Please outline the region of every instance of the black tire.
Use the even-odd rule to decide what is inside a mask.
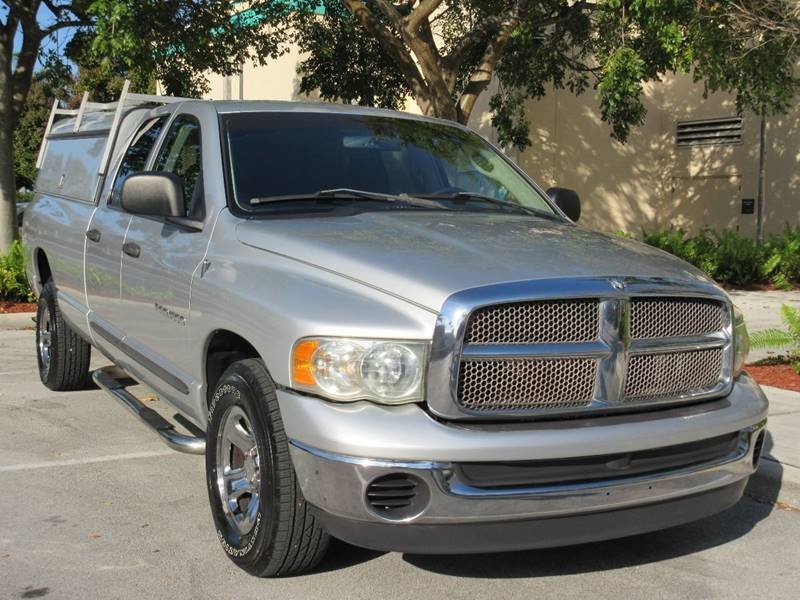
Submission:
[[[57,302],[56,289],[52,281],[48,281],[43,287],[38,300],[36,334],[37,362],[41,381],[48,388],[55,391],[64,391],[84,389],[89,381],[89,372],[91,356],[91,345],[82,338],[64,321]]]
[[[225,552],[232,561],[250,574],[261,577],[276,577],[296,574],[313,568],[324,557],[330,538],[310,511],[299,486],[289,453],[289,448],[278,405],[274,384],[262,362],[255,359],[243,359],[232,364],[221,376],[209,406],[206,454],[207,485],[211,509],[218,537]],[[224,510],[223,494],[228,498],[228,483],[223,482],[223,472],[234,465],[232,456],[238,452],[228,441],[226,430],[232,421],[250,432],[257,451],[258,476],[247,479],[253,490],[258,491],[257,514],[249,523],[252,529],[245,531]],[[253,495],[246,495],[234,501],[233,514],[245,514]],[[235,471],[246,474],[245,458]],[[249,467],[252,473],[252,458]]]

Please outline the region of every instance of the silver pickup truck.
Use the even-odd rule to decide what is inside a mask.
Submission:
[[[55,111],[43,145],[35,199],[26,212],[24,234],[30,277],[39,295],[36,339],[41,380],[52,390],[82,389],[91,377],[176,449],[205,455],[208,493],[217,535],[225,552],[239,567],[259,576],[282,576],[311,568],[322,558],[330,535],[366,548],[417,553],[476,553],[574,544],[657,530],[705,517],[737,503],[758,462],[765,433],[767,400],[743,368],[748,342],[743,320],[725,292],[692,266],[638,242],[576,227],[581,205],[575,192],[559,187],[544,192],[499,151],[467,128],[438,120],[358,107],[270,102],[185,101],[128,95],[115,105]],[[177,424],[149,408],[127,390],[132,380],[144,384],[183,415]],[[89,373],[92,347],[115,365]]]

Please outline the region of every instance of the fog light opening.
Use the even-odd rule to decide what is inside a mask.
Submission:
[[[395,521],[411,519],[424,511],[430,499],[430,492],[426,483],[418,476],[406,473],[393,473],[376,478],[367,487],[365,497],[367,505],[372,512],[381,518]]]
[[[761,431],[756,439],[754,446],[753,455],[753,463],[754,467],[758,467],[759,462],[761,457],[765,436],[766,431]]]

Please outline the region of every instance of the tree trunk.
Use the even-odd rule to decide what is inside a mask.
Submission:
[[[13,241],[18,238],[16,206],[16,195],[14,171],[13,142],[13,130],[4,122],[0,128],[0,254],[5,254]]]
[[[459,122],[458,117],[456,104],[451,97],[432,96],[424,98],[414,95],[414,98],[423,115]]]
[[[0,36],[0,94],[0,254],[5,254],[12,243],[18,236],[16,209],[16,194],[14,170],[13,135],[16,118],[14,113],[11,71],[13,51],[13,36],[10,40],[5,36]]]

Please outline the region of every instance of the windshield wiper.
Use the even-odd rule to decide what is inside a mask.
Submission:
[[[480,200],[500,206],[529,213],[538,212],[516,203],[500,199],[495,197],[474,192],[462,191],[439,194],[426,194],[420,195],[420,197],[433,200]]]
[[[323,199],[355,199],[394,202],[427,207],[439,207],[438,203],[426,201],[427,199],[414,196],[389,194],[348,188],[334,188],[306,194],[282,195],[251,198],[249,203],[253,205]]]

